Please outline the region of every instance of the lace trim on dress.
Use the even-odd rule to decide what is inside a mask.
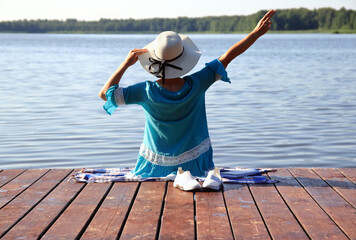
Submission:
[[[124,98],[123,91],[124,90],[120,87],[117,87],[119,88],[115,89],[114,96],[115,96],[115,100],[117,105],[126,105]]]
[[[188,150],[189,151],[184,152],[177,156],[170,156],[160,155],[154,152],[148,148],[142,143],[139,154],[147,160],[152,163],[157,165],[166,166],[173,166],[181,164],[192,160],[198,157],[209,150],[211,146],[210,138],[207,138],[201,143],[192,149]]]

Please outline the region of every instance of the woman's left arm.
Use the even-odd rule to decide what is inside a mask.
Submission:
[[[107,101],[106,97],[106,93],[109,88],[114,85],[119,84],[120,81],[123,75],[128,68],[129,67],[136,63],[138,59],[138,56],[148,51],[147,49],[134,49],[129,52],[129,53],[125,60],[125,61],[122,62],[118,68],[112,75],[105,84],[99,93],[99,97],[103,99],[105,101]]]
[[[247,50],[256,40],[267,32],[270,28],[272,22],[270,20],[276,11],[274,10],[270,10],[258,23],[254,30],[243,39],[235,44],[226,51],[219,59],[225,68],[226,68],[229,63],[238,56]]]

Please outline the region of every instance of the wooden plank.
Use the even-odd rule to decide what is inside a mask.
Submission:
[[[343,174],[354,183],[356,184],[356,168],[340,168],[336,169],[339,171]]]
[[[263,221],[255,204],[248,188],[247,184],[224,184],[224,196],[235,238],[236,239],[247,239],[245,240],[254,239],[269,239],[270,237]]]
[[[73,183],[75,182],[68,183],[67,181],[63,180],[58,186],[18,223],[3,237],[6,239],[38,239],[43,231],[48,227],[63,210],[72,199],[76,196],[77,192],[83,188],[85,184],[83,183]]]
[[[356,208],[356,185],[348,179],[345,176],[335,169],[331,168],[313,168],[314,171],[324,180],[337,192],[345,199],[355,208]]]
[[[94,211],[108,189],[111,185],[111,183],[88,183],[76,198],[57,220],[41,239],[74,239],[78,236],[89,220]]]
[[[71,170],[52,170],[49,172],[17,197],[12,201],[0,210],[0,237],[15,223],[22,217],[50,191],[54,187],[65,177],[69,174]]]
[[[251,184],[250,189],[258,207],[266,224],[269,231],[273,239],[309,239],[304,231],[286,205],[276,189],[273,184]]]
[[[231,229],[223,197],[221,190],[216,192],[195,192],[196,202],[196,209],[197,239],[233,239],[233,235]]]
[[[160,217],[166,186],[166,182],[142,182],[137,195],[134,203],[127,220],[122,233],[119,239],[153,239],[156,237],[157,229]]]
[[[186,192],[173,187],[173,183],[169,183],[168,187],[162,221],[159,239],[195,239],[194,212],[194,205],[193,192]]]
[[[348,237],[352,239],[356,239],[356,209],[354,208],[348,203],[338,194],[323,180],[316,174],[310,169],[288,169],[292,173],[308,192],[317,202],[324,210],[342,230]]]
[[[278,171],[276,172],[269,173],[269,176],[273,179],[279,180],[279,182],[275,184],[278,190],[298,220],[311,238],[312,239],[333,239],[337,240],[348,239],[345,235],[329,217],[310,196],[305,190],[288,171],[287,169],[278,169]]]
[[[25,171],[27,170],[21,169],[10,169],[8,170],[4,170],[0,172],[0,187],[4,186],[7,183]]]
[[[1,208],[13,199],[19,194],[40,178],[50,170],[48,169],[30,169],[25,172],[12,180],[12,181],[0,188],[0,208]]]
[[[138,182],[118,182],[115,183],[98,211],[88,227],[82,237],[82,239],[95,239],[93,240],[102,239],[116,239],[122,227],[132,201],[138,186]]]

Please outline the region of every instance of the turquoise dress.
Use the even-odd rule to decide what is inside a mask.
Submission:
[[[230,82],[224,67],[217,58],[199,71],[191,75],[185,76],[185,84],[179,91],[175,92],[167,90],[162,87],[155,81],[148,81],[140,83],[124,88],[115,85],[108,89],[106,95],[107,101],[103,108],[110,114],[120,105],[137,104],[141,105],[144,111],[146,121],[145,126],[143,142],[140,148],[135,169],[132,171],[135,175],[143,177],[163,177],[176,172],[178,167],[182,167],[184,171],[188,170],[195,176],[204,176],[207,171],[214,168],[213,157],[213,152],[209,136],[205,106],[205,92],[215,81],[220,79],[226,82]]]

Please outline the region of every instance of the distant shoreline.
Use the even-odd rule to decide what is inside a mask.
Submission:
[[[104,34],[109,34],[107,35],[113,34],[118,35],[133,34],[157,34],[161,32],[155,32],[157,31],[149,32],[146,31],[142,32],[130,32],[132,31],[125,32],[119,31],[121,32],[113,32],[91,31],[60,31],[38,32],[32,32],[34,33],[21,31],[16,32],[12,31],[0,31],[0,34],[79,34]],[[297,30],[293,31],[289,30],[280,31],[276,30],[271,30],[267,33],[272,34],[356,34],[356,30],[345,30],[341,29],[339,30],[327,30],[323,31],[319,30]],[[193,31],[195,32],[181,32],[179,33],[188,34],[242,34],[247,34],[251,32],[249,31],[227,32],[197,32]]]
[[[254,29],[257,23],[265,14],[268,10],[262,10],[253,14],[244,16],[211,16],[191,18],[189,17],[167,18],[135,19],[102,19],[95,21],[83,21],[75,19],[57,20],[37,19],[39,20],[30,20],[0,21],[0,32],[13,33],[60,33],[83,34],[156,34],[160,32],[169,30],[181,33],[214,34],[227,33],[247,33]],[[304,8],[296,8],[292,9],[277,9],[277,13],[273,16],[271,28],[271,33],[356,33],[356,11],[343,8],[337,10],[330,8],[322,8],[311,10]]]

